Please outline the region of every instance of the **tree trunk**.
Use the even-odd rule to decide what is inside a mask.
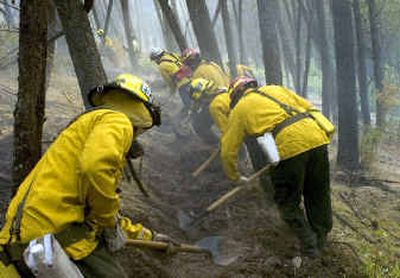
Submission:
[[[222,0],[218,0],[217,8],[216,9],[214,14],[212,18],[212,24],[211,22],[212,28],[214,28],[217,21],[219,15],[221,11],[222,4]]]
[[[333,9],[335,41],[337,72],[338,120],[339,129],[338,134],[339,141],[338,146],[337,162],[339,167],[348,170],[356,170],[359,166],[358,130],[357,119],[356,81],[355,79],[354,52],[353,24],[352,19],[351,3],[346,0],[335,0],[333,3]]]
[[[383,93],[383,88],[384,72],[382,56],[381,51],[382,51],[380,31],[380,21],[378,12],[376,9],[375,0],[368,0],[370,27],[372,46],[372,50],[374,65],[374,74],[376,93],[376,125],[379,127],[383,127],[385,123],[385,114],[382,95]]]
[[[326,24],[326,14],[324,6],[324,0],[314,0],[316,10],[318,25],[319,26],[318,31],[319,31],[318,35],[319,49],[321,61],[322,79],[322,112],[326,117],[330,118],[331,114],[330,103],[333,99],[334,94],[333,87],[334,79],[333,66],[331,62]]]
[[[278,0],[257,0],[260,32],[263,54],[263,59],[265,70],[265,76],[267,84],[275,84],[279,85],[282,84],[282,72],[280,60],[279,48],[277,32],[277,19],[276,15],[279,11]]]
[[[48,33],[47,46],[46,79],[46,85],[45,87],[47,92],[50,83],[52,70],[53,70],[54,62],[54,57],[56,45],[56,40],[52,39],[57,33],[57,24],[56,9],[52,1],[48,1]]]
[[[217,41],[215,35],[213,31],[210,17],[208,9],[205,0],[186,0],[187,7],[189,12],[190,19],[191,19],[194,32],[196,36],[201,53],[204,58],[209,59],[217,63],[222,66],[222,61],[219,50]]]
[[[173,34],[171,29],[169,25],[165,19],[163,15],[158,1],[157,0],[153,0],[153,4],[154,4],[158,19],[159,19],[160,24],[162,31],[163,38],[167,49],[171,50],[175,50],[177,49],[177,45],[173,37]]]
[[[245,64],[247,63],[247,59],[245,53],[244,41],[243,30],[243,0],[239,0],[238,7],[238,20],[237,25],[238,23],[238,31],[239,45],[240,59],[240,63]]]
[[[114,1],[115,0],[109,0],[107,10],[106,17],[104,25],[104,31],[103,42],[105,42],[105,39],[108,33],[108,32],[110,25],[111,15],[113,7]]]
[[[353,0],[353,8],[355,21],[355,25],[357,40],[358,67],[358,83],[361,107],[362,117],[364,125],[370,126],[371,122],[370,116],[368,94],[367,76],[366,61],[366,53],[365,42],[363,34],[362,18],[360,10],[359,0]]]
[[[170,28],[173,32],[176,41],[181,51],[182,51],[188,47],[188,45],[179,23],[175,14],[171,8],[168,3],[168,0],[158,0],[159,3],[164,16],[168,23],[170,27]]]
[[[293,3],[293,7],[296,11],[297,9],[296,20],[296,30],[295,35],[296,41],[295,45],[296,51],[296,65],[295,84],[296,92],[300,93],[301,91],[301,83],[302,61],[302,53],[301,49],[302,35],[302,19],[303,15],[302,14],[303,10],[300,8],[300,4],[299,0],[297,6]]]
[[[44,120],[46,71],[47,41],[47,30],[48,26],[47,1],[35,0],[21,0],[20,5],[20,21],[19,52],[18,65],[19,63],[18,94],[18,98],[14,113],[14,138],[13,177],[13,193],[15,193],[19,185],[30,172],[41,156],[41,151],[42,129]]]
[[[137,58],[135,52],[134,46],[134,42],[136,39],[132,31],[132,25],[130,17],[129,0],[122,0],[120,1],[122,12],[124,25],[125,35],[128,47],[128,52],[130,60],[133,69],[138,63]]]
[[[12,9],[9,5],[5,4],[4,6],[5,12],[5,19],[7,23],[8,27],[9,28],[10,28],[14,27],[15,21],[14,23],[14,18],[12,13],[13,13]],[[3,0],[7,3],[8,3],[7,0]]]
[[[237,65],[236,59],[234,45],[229,14],[227,0],[220,0],[221,2],[222,15],[224,31],[225,35],[226,47],[227,45],[229,63],[230,75],[233,77],[237,75],[236,68],[236,63]]]
[[[107,79],[95,41],[90,26],[87,14],[82,8],[80,1],[74,0],[54,0],[64,31],[69,50],[81,91],[82,96],[85,107],[89,107],[87,95],[90,90],[96,86],[107,83]]]

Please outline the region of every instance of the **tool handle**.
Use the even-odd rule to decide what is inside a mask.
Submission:
[[[177,252],[196,253],[205,253],[210,254],[210,250],[202,248],[194,245],[182,244],[177,245],[171,244],[164,242],[140,240],[128,239],[126,244],[142,248],[147,248],[157,250],[165,251],[169,248],[170,248],[172,252]]]
[[[202,163],[192,174],[193,177],[196,177],[207,168],[218,155],[220,150],[219,148],[215,150],[214,150],[207,160]]]
[[[248,180],[245,184],[237,186],[230,191],[225,194],[208,206],[206,210],[208,213],[214,210],[223,204],[236,195],[242,190],[247,188],[249,184],[259,177],[272,167],[272,164],[268,164],[258,171],[251,176],[250,176]]]

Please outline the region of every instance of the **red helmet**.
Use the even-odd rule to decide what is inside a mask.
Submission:
[[[230,103],[231,109],[238,103],[238,102],[243,95],[247,88],[255,88],[259,85],[258,84],[257,80],[253,78],[245,76],[239,76],[232,80],[229,87],[228,92],[230,94],[231,104]]]
[[[200,56],[200,52],[195,49],[191,48],[187,48],[183,50],[182,54],[182,58],[183,62],[187,62],[186,61],[198,59]]]

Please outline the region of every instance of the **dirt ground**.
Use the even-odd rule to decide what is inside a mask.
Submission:
[[[332,192],[334,212],[334,227],[329,236],[329,247],[320,259],[301,258],[298,241],[281,220],[271,198],[256,186],[244,193],[211,215],[202,224],[188,232],[180,230],[177,215],[179,211],[199,213],[216,198],[233,187],[224,177],[218,160],[198,178],[193,178],[190,173],[206,159],[213,149],[183,127],[177,127],[185,131],[178,137],[174,131],[178,128],[171,122],[178,117],[179,102],[171,98],[158,86],[154,87],[158,90],[163,108],[163,126],[143,135],[139,140],[145,146],[145,155],[142,162],[133,162],[137,170],[142,165],[141,176],[152,198],[145,198],[134,183],[122,182],[123,210],[125,214],[155,230],[173,236],[176,240],[187,243],[193,243],[205,237],[216,235],[222,236],[221,249],[222,255],[239,257],[231,265],[223,267],[215,265],[206,255],[190,254],[177,254],[173,255],[127,247],[117,255],[131,277],[341,277],[400,277],[400,186],[390,180],[399,180],[398,141],[386,140],[386,145],[378,154],[378,162],[373,165],[375,171],[352,176],[335,171],[334,162],[332,169]],[[81,109],[76,81],[73,76],[54,74],[48,96],[43,144],[45,148],[57,134]],[[0,73],[0,189],[3,208],[8,197],[9,177],[12,154],[12,114],[15,98],[16,78]],[[153,71],[146,75],[153,84],[158,84],[158,78]],[[241,166],[247,174],[253,172],[246,160]],[[292,260],[300,255],[302,265],[295,267]]]

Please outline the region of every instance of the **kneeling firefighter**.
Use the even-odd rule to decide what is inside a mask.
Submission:
[[[256,80],[248,77],[239,77],[232,82],[229,89],[231,96],[231,112],[227,129],[221,141],[221,157],[225,174],[233,181],[240,183],[248,179],[239,174],[237,167],[237,153],[246,135],[256,137],[267,157],[273,157],[272,162],[278,165],[271,171],[271,177],[274,188],[274,199],[277,204],[283,219],[296,233],[302,244],[302,251],[308,256],[318,256],[326,241],[326,237],[332,226],[328,152],[327,147],[330,141],[329,136],[333,133],[334,128],[311,103],[289,90],[281,86],[266,86],[258,87]],[[300,206],[302,194],[304,198],[304,204],[307,220]],[[271,148],[271,140],[275,150],[278,155],[271,156],[269,152]],[[264,165],[268,163],[265,158]],[[263,144],[267,141],[267,145]]]
[[[90,92],[89,99],[94,108],[80,115],[63,130],[20,186],[7,211],[5,223],[0,232],[0,269],[15,265],[22,277],[33,276],[22,259],[29,248],[27,265],[32,263],[33,255],[39,248],[32,248],[33,240],[51,233],[70,259],[78,268],[84,277],[128,277],[111,252],[123,246],[125,237],[146,240],[166,240],[167,236],[153,232],[139,224],[133,224],[129,219],[119,215],[120,203],[117,186],[121,178],[125,162],[125,157],[134,139],[142,133],[156,125],[160,125],[160,111],[153,99],[150,87],[139,78],[129,74],[123,74],[118,76],[114,82],[96,88]],[[53,277],[67,277],[61,275]]]
[[[223,134],[227,125],[230,108],[229,107],[230,100],[229,95],[227,92],[227,88],[218,88],[213,81],[200,78],[192,80],[189,85],[189,94],[193,101],[191,108],[189,112],[191,117],[193,127],[203,140],[209,143],[215,143],[219,141],[212,129],[213,122],[216,126],[222,135]]]

